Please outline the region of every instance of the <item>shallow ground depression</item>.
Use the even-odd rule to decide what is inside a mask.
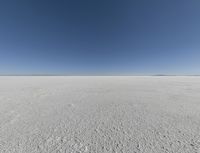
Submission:
[[[0,77],[0,152],[3,153],[163,153],[200,153],[200,77],[130,77],[57,77],[50,76],[48,77],[21,77]]]

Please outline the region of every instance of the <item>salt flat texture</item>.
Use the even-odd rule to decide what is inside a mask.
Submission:
[[[0,152],[3,153],[198,153],[200,146],[200,77],[160,77],[156,76],[148,77],[62,77],[55,76],[43,77],[21,77],[0,77]]]

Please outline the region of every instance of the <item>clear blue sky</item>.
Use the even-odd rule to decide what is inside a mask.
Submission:
[[[0,0],[0,74],[98,74],[106,74],[110,73],[117,74],[195,74],[200,74],[200,0]]]

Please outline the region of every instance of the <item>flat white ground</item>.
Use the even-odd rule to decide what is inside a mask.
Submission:
[[[195,153],[199,153],[200,143],[200,77],[100,77],[44,77],[0,77],[0,153],[100,153]]]

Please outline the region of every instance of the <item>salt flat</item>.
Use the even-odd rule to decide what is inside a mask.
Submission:
[[[56,76],[37,76],[33,77],[29,76],[4,77],[0,77],[0,152],[3,153],[198,153],[200,146],[200,77],[184,76],[165,76],[117,77],[112,76],[108,77],[76,77],[70,76],[66,77]]]

